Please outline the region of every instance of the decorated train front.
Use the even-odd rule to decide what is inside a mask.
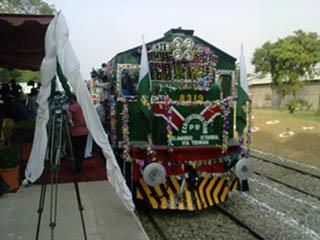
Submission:
[[[110,138],[128,185],[132,191],[136,204],[150,207],[154,209],[199,210],[224,202],[231,191],[237,189],[248,190],[247,179],[252,173],[252,167],[245,157],[246,144],[250,142],[250,136],[244,129],[250,122],[250,104],[239,107],[245,114],[244,119],[236,118],[237,100],[236,73],[235,58],[205,41],[193,35],[193,30],[170,29],[162,38],[146,44],[146,48],[140,46],[118,54],[93,75],[100,80],[111,83],[111,96],[108,101],[108,129]]]

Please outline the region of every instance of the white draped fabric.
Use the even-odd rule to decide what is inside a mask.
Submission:
[[[39,105],[36,124],[35,135],[32,150],[25,173],[26,179],[32,182],[36,181],[42,174],[44,166],[44,160],[47,144],[47,135],[46,126],[49,116],[47,100],[50,94],[51,86],[51,81],[56,72],[56,57],[57,57],[63,73],[76,94],[79,103],[81,107],[89,130],[95,142],[100,146],[107,161],[106,167],[108,180],[124,203],[128,210],[133,211],[134,207],[131,194],[122,175],[107,137],[93,104],[85,82],[80,72],[80,65],[69,39],[69,31],[63,14],[60,11],[51,22],[47,30],[45,40],[45,57],[42,62],[41,69],[41,80],[42,84],[37,102]]]
[[[87,138],[86,144],[84,157],[87,158],[93,157],[92,156],[93,144],[93,140],[91,135],[89,131]]]

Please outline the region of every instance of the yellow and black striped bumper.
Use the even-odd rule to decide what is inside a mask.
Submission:
[[[237,188],[238,182],[236,178],[229,180],[225,177],[213,176],[207,176],[199,178],[192,191],[189,189],[187,181],[182,188],[182,181],[173,176],[166,178],[164,182],[161,185],[153,187],[147,185],[142,178],[136,183],[136,199],[141,200],[148,203],[151,208],[156,209],[186,210],[193,211],[202,209],[224,202],[227,198],[228,192]]]

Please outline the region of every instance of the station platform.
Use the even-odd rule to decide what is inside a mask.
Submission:
[[[96,181],[92,182],[81,182],[79,185],[82,203],[84,207],[84,216],[87,232],[88,240],[121,240],[125,239],[136,240],[147,240],[148,238],[138,219],[130,212],[125,207],[113,189],[107,181]],[[17,193],[6,194],[0,197],[0,226],[1,240],[30,240],[35,239],[38,216],[37,212],[39,203],[41,185],[37,185],[26,187],[21,186]],[[77,203],[74,185],[73,183],[59,184],[57,224],[55,231],[55,239],[78,240],[84,239],[83,234],[80,216]],[[50,184],[48,185],[45,206],[45,210],[42,216],[41,230],[39,239],[50,239],[49,216]]]

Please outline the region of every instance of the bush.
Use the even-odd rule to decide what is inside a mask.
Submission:
[[[299,106],[299,102],[296,100],[290,100],[287,104],[286,102],[286,106],[289,112],[289,113],[293,114],[297,109],[298,111]]]
[[[299,110],[305,110],[309,111],[311,109],[312,105],[312,103],[308,103],[308,102],[302,99],[296,99],[298,100],[292,99],[286,103],[286,106],[289,112],[292,114],[296,111]]]

